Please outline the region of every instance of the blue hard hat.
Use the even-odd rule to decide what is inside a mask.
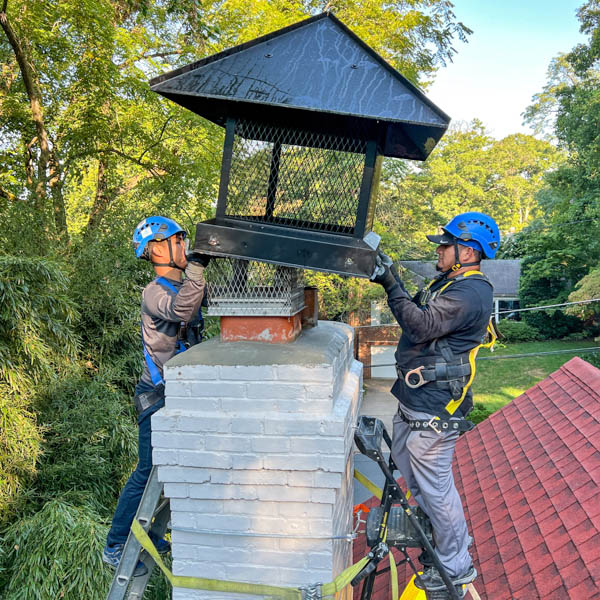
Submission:
[[[460,244],[471,247],[481,252],[484,258],[493,259],[497,252],[500,242],[500,235],[498,225],[492,217],[483,213],[475,212],[467,212],[455,216],[447,225],[442,228],[445,234],[439,235],[427,235],[426,237],[432,242],[443,245],[449,245],[454,243],[455,241]]]
[[[143,219],[136,227],[133,234],[133,245],[135,252],[137,258],[149,258],[146,251],[148,242],[153,241],[161,241],[170,237],[178,233],[182,233],[185,238],[186,231],[174,220],[163,216],[154,216]]]

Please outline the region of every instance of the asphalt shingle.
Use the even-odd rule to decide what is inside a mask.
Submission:
[[[457,488],[462,497],[469,529],[474,539],[472,555],[480,576],[474,584],[483,600],[563,600],[570,598],[585,600],[600,600],[600,371],[579,358],[573,358],[559,369],[517,398],[459,439],[456,449],[454,471]],[[372,600],[386,600],[390,597],[388,576],[380,576]],[[399,567],[400,590],[412,573],[405,564]],[[362,536],[355,544],[355,561],[367,552]]]

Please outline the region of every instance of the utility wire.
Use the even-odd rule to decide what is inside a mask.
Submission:
[[[498,314],[506,314],[518,312],[533,311],[538,310],[542,310],[564,306],[583,304],[586,304],[600,301],[600,298],[594,298],[586,300],[579,301],[569,302],[558,304],[541,306],[510,310],[499,311]]]
[[[510,359],[531,357],[535,356],[552,355],[582,352],[595,352],[600,351],[600,346],[594,346],[596,347],[591,347],[550,351],[534,353],[526,353],[510,355],[504,355],[484,357],[477,357],[475,361]],[[388,364],[374,364],[366,365],[371,368],[396,366],[396,363],[392,363]]]
[[[543,310],[565,306],[574,305],[584,304],[588,304],[594,302],[599,302],[600,298],[595,298],[591,299],[550,305],[545,305],[520,309],[506,310],[497,312],[499,315],[504,314],[510,314],[518,312],[532,311]],[[372,327],[379,327],[398,326],[393,324],[380,324],[378,325],[370,325],[354,326],[354,329],[358,329]]]

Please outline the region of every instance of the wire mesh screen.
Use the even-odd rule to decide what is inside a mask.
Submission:
[[[225,217],[262,222],[304,229],[346,234],[354,234],[365,161],[366,142],[327,134],[310,132],[239,120],[236,124],[225,210]]]
[[[211,261],[207,270],[206,279],[210,282],[208,286],[208,314],[216,316],[291,316],[297,314],[304,306],[304,282],[302,273],[299,269],[255,261],[230,258],[216,258]]]

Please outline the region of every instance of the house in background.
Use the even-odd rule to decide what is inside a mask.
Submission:
[[[458,439],[453,470],[457,488],[462,498],[469,530],[474,539],[472,554],[479,575],[474,585],[482,600],[600,600],[600,424],[600,371],[577,356]],[[383,574],[376,579],[372,600],[390,600],[390,576]],[[359,536],[354,545],[355,562],[367,553],[365,536]],[[400,590],[413,572],[405,565],[399,565]],[[379,500],[373,498],[366,503],[369,507],[379,505]],[[359,598],[359,590],[355,587],[354,598]]]
[[[356,348],[356,357],[365,365],[364,378],[396,378],[394,352],[399,336],[397,324],[385,300],[371,302],[370,314],[361,314],[348,323],[354,326],[361,326],[357,329]],[[518,295],[520,276],[520,260],[483,260],[480,267],[494,286],[494,313],[497,320],[512,316],[507,312],[520,308]],[[411,283],[419,290],[438,274],[433,261],[401,261],[400,264],[403,269],[401,275],[407,283]],[[519,313],[515,313],[518,319]]]
[[[481,271],[488,277],[494,288],[494,312],[497,320],[508,315],[499,315],[500,312],[519,308],[520,260],[516,259],[482,260]],[[410,277],[419,289],[438,274],[435,268],[435,261],[401,261],[400,265],[410,273]]]

